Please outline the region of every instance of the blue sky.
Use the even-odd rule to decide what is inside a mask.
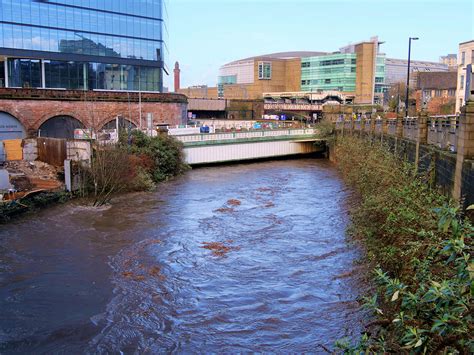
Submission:
[[[351,42],[366,40],[375,35],[385,42],[380,49],[389,57],[406,59],[408,37],[417,36],[421,39],[412,46],[412,59],[438,61],[440,56],[449,53],[457,53],[458,43],[474,39],[474,0],[269,0],[168,0],[169,57],[168,64],[171,70],[176,60],[180,62],[182,71],[181,79],[182,87],[204,84],[215,85],[219,66],[231,61],[255,55],[294,50],[333,51]],[[172,75],[165,78],[165,85],[173,90]]]

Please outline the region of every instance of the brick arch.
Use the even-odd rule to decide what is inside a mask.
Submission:
[[[2,107],[1,109],[0,107],[0,112],[2,112],[10,115],[20,122],[23,127],[24,127],[26,133],[27,131],[31,129],[30,121],[25,117],[24,116],[20,111],[16,110],[12,110],[8,108],[4,107]]]
[[[78,113],[80,112],[74,111],[76,112],[65,110],[60,110],[56,111],[52,111],[47,113],[43,115],[37,120],[34,122],[33,126],[35,130],[38,130],[41,125],[50,119],[51,119],[58,116],[69,116],[77,120],[83,124],[86,129],[89,125],[87,120]]]
[[[100,130],[104,125],[114,120],[117,116],[121,116],[125,119],[131,122],[137,126],[135,127],[139,127],[139,118],[133,117],[128,117],[128,115],[120,114],[119,115],[115,115],[111,117],[110,116],[106,118],[99,121],[95,128],[97,129],[95,130]],[[142,117],[142,119],[147,119],[144,117]]]

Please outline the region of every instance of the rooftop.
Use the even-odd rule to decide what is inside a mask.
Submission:
[[[329,54],[325,52],[305,51],[291,51],[289,52],[281,52],[275,53],[256,56],[242,59],[231,62],[224,65],[227,66],[237,64],[254,60],[281,60],[299,58],[307,57],[324,55]]]
[[[446,89],[456,89],[457,85],[457,72],[418,72],[417,75],[417,89],[437,89],[441,90]]]

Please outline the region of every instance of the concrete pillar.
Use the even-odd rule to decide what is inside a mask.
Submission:
[[[427,126],[428,116],[426,111],[422,110],[419,115],[418,117],[417,128],[416,151],[415,156],[415,170],[418,171],[419,160],[420,154],[420,145],[425,144],[427,144],[427,138],[428,130]]]
[[[398,115],[397,117],[396,130],[396,137],[399,138],[403,138],[403,117],[402,115]]]
[[[370,122],[370,135],[373,136],[375,135],[376,123],[376,119],[373,117],[371,117]]]
[[[381,133],[382,137],[388,135],[388,122],[387,118],[383,117],[385,118],[382,118],[382,126]]]
[[[428,115],[426,111],[422,110],[418,117],[418,124],[417,141],[422,144],[427,144],[428,138]]]
[[[4,66],[4,70],[5,82],[4,84],[6,89],[7,88],[9,87],[9,80],[8,63],[8,58],[5,58]]]
[[[462,184],[462,173],[464,161],[468,159],[474,159],[474,101],[469,101],[463,108],[459,120],[459,131],[457,145],[457,154],[455,174],[454,181],[453,196],[458,202],[461,198]]]

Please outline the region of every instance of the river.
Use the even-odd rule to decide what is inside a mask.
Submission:
[[[0,227],[0,353],[106,353],[301,352],[323,352],[321,345],[331,348],[336,340],[345,336],[358,338],[365,315],[356,299],[365,291],[365,268],[359,261],[361,253],[357,245],[347,240],[348,205],[351,195],[332,164],[322,159],[297,159],[195,169],[184,176],[159,186],[156,192],[125,195],[115,199],[111,207],[98,210],[81,206],[78,202],[50,208]]]

